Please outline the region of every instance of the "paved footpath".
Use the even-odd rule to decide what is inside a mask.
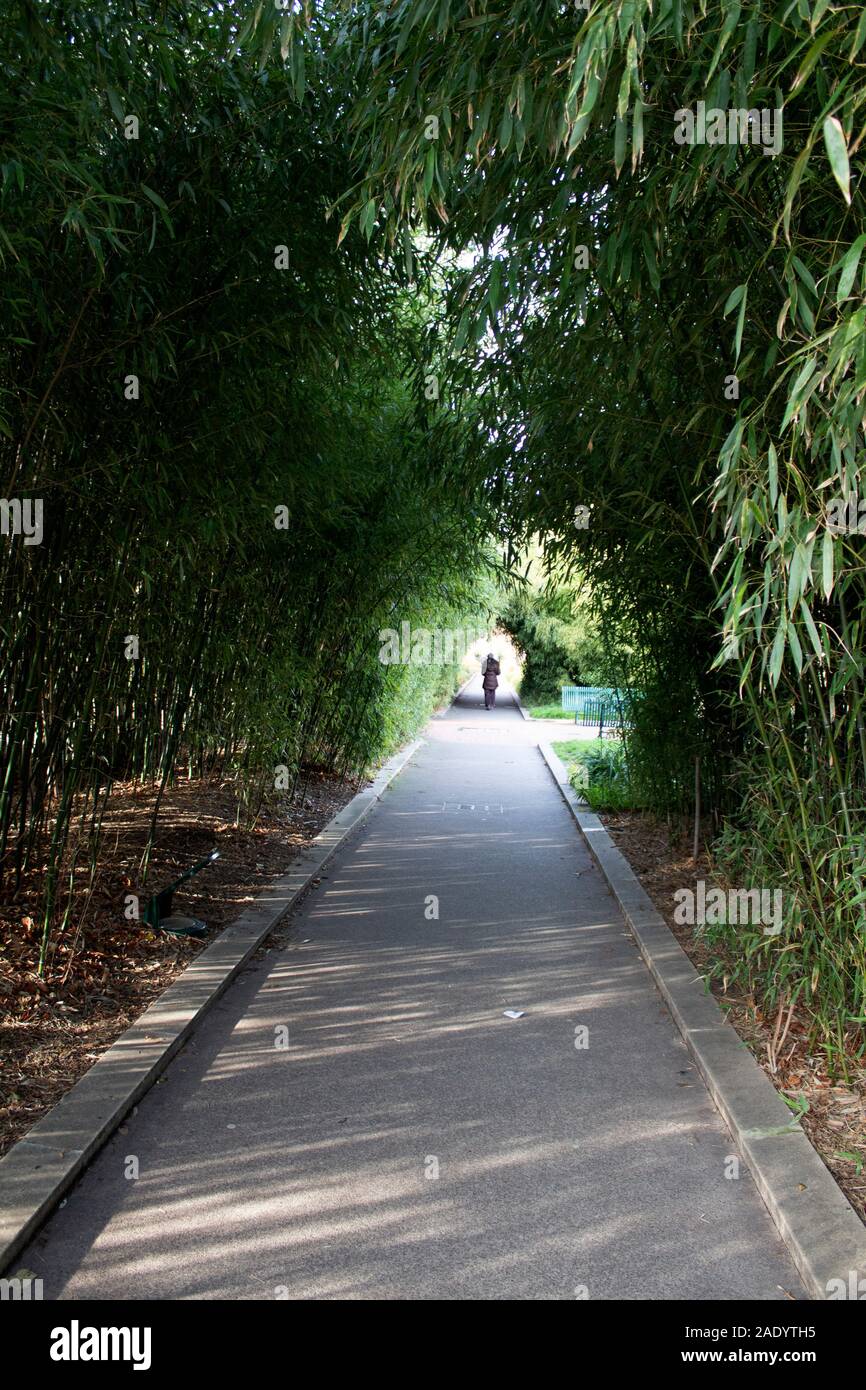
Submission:
[[[43,1277],[46,1298],[247,1299],[779,1299],[804,1297],[802,1285],[748,1174],[725,1178],[732,1144],[534,743],[538,735],[506,694],[494,712],[482,710],[478,682],[426,730],[427,741],[366,822],[327,866],[324,880],[298,911],[288,947],[263,954],[232,986],[125,1126],[105,1148],[19,1262]]]

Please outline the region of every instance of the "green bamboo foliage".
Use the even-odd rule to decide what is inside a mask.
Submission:
[[[337,205],[345,234],[357,225],[373,244],[400,246],[423,227],[450,253],[473,248],[472,262],[450,299],[452,375],[469,394],[481,394],[492,444],[487,479],[517,542],[534,528],[547,530],[557,567],[572,554],[594,586],[601,609],[628,624],[649,690],[675,689],[685,731],[680,763],[668,739],[656,805],[677,804],[691,757],[699,752],[711,783],[713,810],[729,818],[721,853],[738,879],[783,887],[788,912],[780,938],[726,934],[719,950],[766,1002],[803,998],[828,1049],[860,1045],[866,1015],[862,862],[864,763],[862,533],[831,525],[833,499],[863,496],[866,280],[863,174],[866,20],[862,7],[833,0],[595,0],[587,7],[534,0],[341,4],[336,0],[299,14],[283,42],[306,53],[307,70],[342,59],[356,75],[358,94],[350,115],[366,175]],[[765,111],[767,150],[735,137],[720,143],[678,143],[674,134],[701,101],[707,109]],[[267,61],[275,40],[264,14],[245,40]],[[662,748],[663,701],[643,748]],[[582,532],[571,522],[577,504],[591,508],[592,523]],[[330,48],[321,43],[322,26],[334,26]]]
[[[3,769],[0,833],[9,883],[37,856],[48,865],[46,931],[58,921],[63,849],[83,802],[94,826],[112,777],[136,775],[157,781],[228,755],[257,799],[271,763],[310,756],[353,767],[399,732],[414,674],[378,668],[366,634],[401,610],[468,612],[476,561],[494,516],[507,558],[542,531],[553,571],[587,581],[624,680],[646,691],[628,750],[651,805],[671,816],[687,815],[696,755],[721,862],[741,881],[783,887],[788,914],[781,936],[720,933],[717,959],[769,1003],[802,999],[826,1048],[840,1055],[864,1042],[864,926],[863,538],[859,529],[866,366],[866,234],[862,186],[866,37],[863,7],[831,0],[594,0],[589,8],[547,0],[326,0],[285,9],[241,1],[213,12],[166,4],[145,25],[121,6],[20,5],[0,41],[0,230],[6,330],[0,350],[0,428],[5,496],[45,498],[44,544],[3,543]],[[679,143],[674,134],[696,108],[766,112],[766,143]],[[422,391],[432,369],[448,405],[434,411]],[[289,531],[272,527],[278,505],[291,512]],[[289,248],[288,270],[274,269],[275,246]],[[123,652],[129,634],[141,640],[137,663]],[[130,374],[140,382],[138,403],[123,395]]]
[[[427,312],[408,289],[404,268],[379,264],[356,232],[339,247],[326,210],[352,181],[348,138],[335,135],[336,90],[300,95],[287,75],[269,76],[232,53],[237,30],[232,11],[159,4],[147,19],[119,5],[15,4],[0,39],[0,248],[5,332],[0,350],[0,458],[4,497],[42,504],[44,533],[38,545],[13,534],[0,540],[0,752],[0,857],[5,895],[16,895],[24,874],[43,873],[43,968],[72,911],[72,860],[94,864],[100,824],[114,782],[136,778],[161,790],[178,774],[235,773],[252,815],[274,785],[274,768],[316,762],[342,772],[359,772],[405,736],[452,678],[452,669],[384,668],[377,633],[397,615],[418,624],[435,609],[440,624],[465,625],[480,609],[474,578],[483,561],[484,510],[469,518],[447,486],[455,446],[447,419],[437,428],[418,390]]]

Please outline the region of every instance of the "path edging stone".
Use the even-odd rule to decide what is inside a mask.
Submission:
[[[768,1077],[727,1020],[631,868],[599,820],[571,786],[565,766],[547,742],[537,745],[592,854],[620,907],[643,958],[687,1046],[813,1299],[856,1297],[858,1280],[866,1278],[866,1228]]]
[[[528,722],[535,722],[530,714],[527,713],[521,701],[517,690],[512,689],[512,694],[518,710],[524,720]]]
[[[97,1060],[72,1087],[0,1160],[0,1273],[5,1270],[136,1103],[158,1079],[176,1053],[241,970],[250,957],[296,903],[347,837],[364,821],[388,787],[425,741],[416,738],[384,764],[368,787],[357,794],[298,855],[284,874],[262,892],[234,923],[230,924]]]

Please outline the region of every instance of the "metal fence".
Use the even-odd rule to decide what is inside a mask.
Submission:
[[[576,724],[588,727],[598,726],[600,738],[606,726],[621,727],[628,723],[628,705],[632,692],[618,690],[614,688],[579,686],[562,686],[561,691],[563,711],[574,711]]]

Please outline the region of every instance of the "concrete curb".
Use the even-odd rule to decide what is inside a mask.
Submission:
[[[512,694],[519,712],[524,720],[528,722],[535,722],[530,714],[528,714],[524,708],[520,699],[519,695],[516,690],[512,689]]]
[[[813,1300],[857,1297],[857,1280],[866,1278],[866,1228],[769,1079],[733,1029],[628,864],[596,816],[576,795],[568,780],[567,770],[548,742],[538,744],[540,750],[590,850],[617,901],[647,965],[787,1247]]]
[[[298,900],[345,839],[364,821],[390,784],[424,742],[417,738],[384,764],[369,787],[358,793],[299,855],[287,871],[209,945],[47,1114],[0,1161],[0,1271],[4,1271],[141,1096],[150,1088],[210,1008],[224,992],[253,953]]]

